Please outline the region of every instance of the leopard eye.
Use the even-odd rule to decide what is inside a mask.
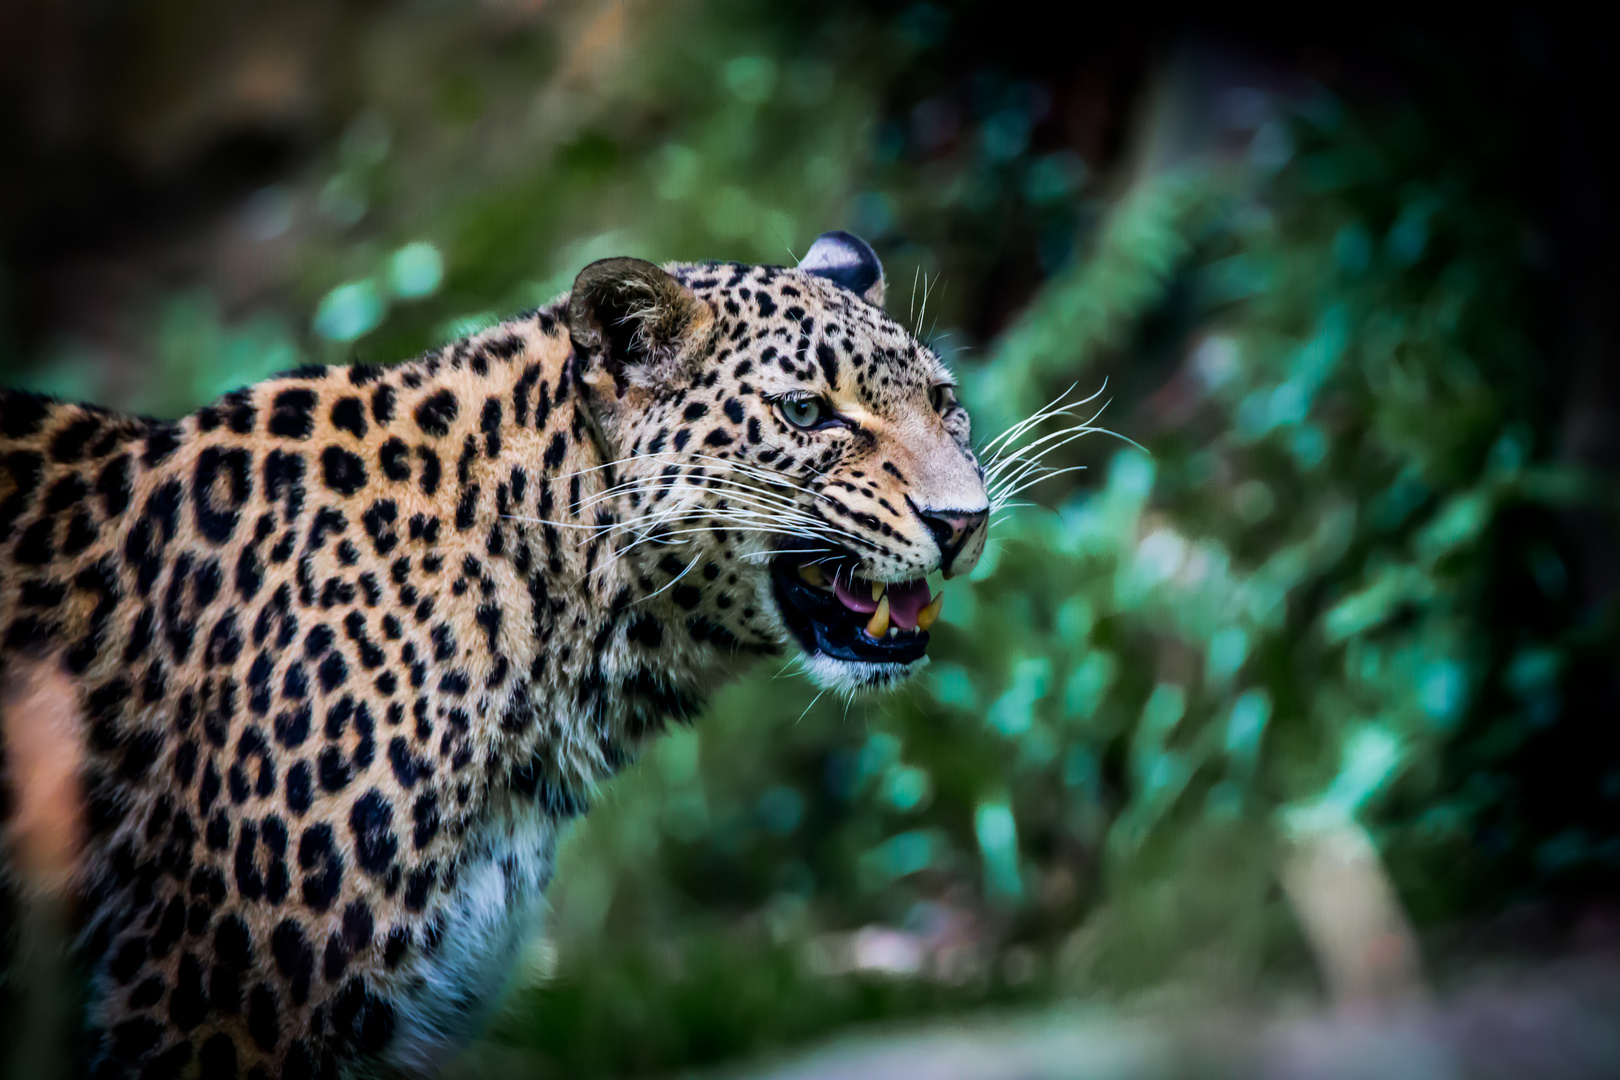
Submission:
[[[930,403],[937,413],[943,414],[949,410],[955,402],[954,388],[947,384],[938,384],[930,387],[929,392]]]
[[[794,426],[803,429],[813,428],[822,422],[828,415],[823,402],[817,398],[796,398],[779,401],[779,408],[786,420]]]

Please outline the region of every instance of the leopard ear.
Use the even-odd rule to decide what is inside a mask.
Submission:
[[[620,394],[628,382],[651,386],[667,380],[685,355],[704,340],[714,321],[710,307],[666,271],[647,261],[625,257],[597,261],[585,267],[576,278],[569,300],[569,328],[571,340],[587,371],[599,371],[611,375]]]
[[[799,264],[798,269],[830,280],[859,295],[869,303],[881,308],[885,297],[885,285],[881,263],[872,248],[863,239],[843,231],[831,231],[818,237]]]

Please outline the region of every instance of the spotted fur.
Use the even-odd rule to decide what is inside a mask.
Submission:
[[[694,719],[707,696],[749,659],[791,649],[765,565],[790,520],[795,534],[838,537],[873,581],[912,579],[941,567],[943,546],[925,518],[930,508],[982,508],[983,479],[941,361],[881,310],[882,279],[821,246],[806,268],[610,261],[586,269],[569,297],[406,364],[301,369],[237,392],[173,423],[0,391],[0,661],[43,655],[72,675],[86,732],[82,786],[88,830],[76,879],[77,956],[93,981],[88,1052],[94,1076],[330,1076],[353,1065],[413,1072],[433,1069],[472,1034],[501,987],[517,937],[533,920],[551,872],[555,831],[665,726]],[[841,689],[890,683],[908,671],[811,657],[811,677]],[[836,408],[838,424],[803,431],[783,418],[780,400],[809,392]],[[983,530],[957,562],[972,565]]]

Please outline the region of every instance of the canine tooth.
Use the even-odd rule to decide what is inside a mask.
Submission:
[[[872,599],[877,602],[883,594],[885,589],[883,584],[874,580],[871,584],[871,591]]]
[[[818,588],[825,588],[827,583],[824,575],[820,566],[815,564],[800,564],[797,569],[802,580],[811,585]]]
[[[928,631],[941,613],[945,593],[941,592],[925,607],[917,615],[917,630]]]
[[[866,625],[866,630],[869,636],[875,639],[884,637],[889,628],[889,616],[890,608],[888,599],[885,594],[879,601],[878,606],[870,620]]]

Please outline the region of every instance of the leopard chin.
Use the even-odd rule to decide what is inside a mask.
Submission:
[[[805,652],[801,658],[802,667],[808,677],[821,689],[834,691],[846,696],[868,693],[878,693],[899,687],[928,665],[930,659],[925,655],[908,663],[877,663],[839,660],[823,654]]]

